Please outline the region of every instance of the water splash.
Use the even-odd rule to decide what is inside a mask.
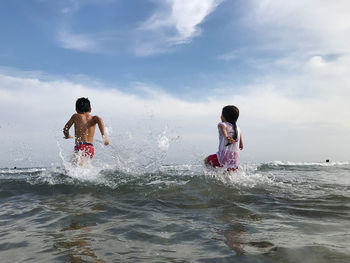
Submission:
[[[150,130],[146,136],[141,136],[137,137],[131,132],[121,134],[113,137],[112,130],[107,127],[108,135],[110,138],[110,145],[105,147],[102,141],[97,139],[94,144],[96,153],[93,159],[84,158],[84,165],[81,167],[73,160],[82,158],[82,156],[78,156],[70,151],[64,150],[59,139],[56,140],[59,153],[66,175],[77,180],[100,184],[105,183],[105,179],[102,173],[107,170],[112,171],[116,171],[121,174],[138,175],[142,175],[146,173],[154,173],[159,171],[167,155],[169,147],[173,139],[167,133],[167,127],[161,133]]]
[[[282,183],[277,181],[273,174],[260,173],[258,170],[257,165],[251,164],[241,164],[238,170],[234,171],[228,171],[224,168],[215,168],[213,169],[209,168],[205,170],[205,178],[217,181],[229,187],[238,188],[238,189],[245,188],[257,188],[271,186],[281,186]]]
[[[125,134],[122,134],[115,138],[116,143],[111,146],[110,155],[114,156],[115,169],[125,173],[140,174],[157,172],[163,164],[168,152],[170,145],[173,140],[172,137],[167,134],[167,128],[164,131],[160,132],[149,131],[145,136],[137,136],[130,132]]]

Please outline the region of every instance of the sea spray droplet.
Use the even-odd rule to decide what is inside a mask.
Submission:
[[[159,135],[158,140],[158,147],[163,150],[167,150],[169,146],[169,139],[164,135]]]
[[[105,126],[105,131],[107,136],[108,136],[112,135],[113,131],[113,128],[108,126]]]

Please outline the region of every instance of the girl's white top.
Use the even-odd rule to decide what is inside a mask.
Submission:
[[[234,143],[230,144],[231,145],[226,146],[228,142],[224,135],[223,135],[219,125],[223,124],[226,130],[228,136],[234,137],[234,132],[235,134],[234,128],[232,124],[228,122],[221,122],[218,124],[219,134],[219,148],[217,153],[217,157],[220,164],[225,167],[229,168],[233,168],[237,169],[238,168],[239,146],[240,140],[240,136],[241,132],[239,127],[237,125],[237,138]]]

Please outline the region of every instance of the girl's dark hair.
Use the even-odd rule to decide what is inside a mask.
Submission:
[[[222,114],[226,121],[232,124],[234,129],[234,133],[233,138],[235,140],[237,140],[238,133],[237,128],[236,122],[239,116],[239,110],[236,106],[230,105],[226,106],[222,109]]]
[[[81,113],[88,112],[91,110],[91,107],[89,99],[87,98],[82,97],[82,98],[77,99],[76,104],[76,110]]]

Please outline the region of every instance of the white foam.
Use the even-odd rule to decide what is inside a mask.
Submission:
[[[220,168],[208,169],[205,172],[205,176],[210,179],[214,179],[228,186],[238,188],[244,187],[245,188],[251,188],[271,186],[280,186],[283,184],[280,182],[278,182],[272,174],[264,174],[257,172],[257,165],[240,165],[238,170],[234,171],[228,171],[224,168]]]
[[[350,162],[296,162],[284,161],[286,162],[278,161],[275,161],[267,164],[271,165],[280,166],[338,166],[349,165],[350,163]]]
[[[41,172],[46,170],[48,168],[22,168],[14,169],[6,168],[4,169],[0,169],[0,173],[9,174],[15,174],[30,173]]]

